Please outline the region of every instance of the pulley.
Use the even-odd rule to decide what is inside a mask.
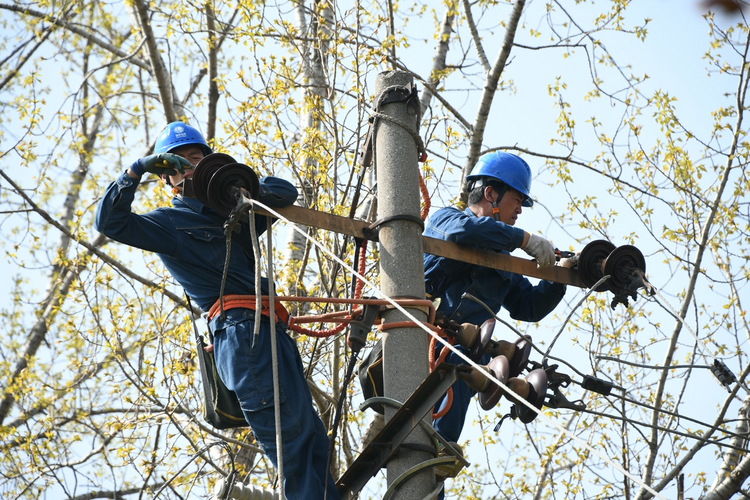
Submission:
[[[253,200],[258,197],[260,190],[258,175],[249,166],[236,162],[234,158],[224,153],[215,153],[205,156],[196,166],[192,178],[192,189],[195,196],[201,203],[217,212],[226,218],[237,205],[237,197],[243,188]]]

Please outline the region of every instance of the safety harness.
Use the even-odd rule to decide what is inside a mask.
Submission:
[[[238,308],[243,308],[256,310],[256,295],[243,295],[233,294],[223,296],[223,311]],[[274,307],[275,315],[279,321],[289,325],[290,315],[289,311],[278,301],[274,301]],[[208,322],[221,313],[222,309],[221,299],[217,299],[217,301],[212,305],[207,314]],[[268,297],[264,296],[261,301],[262,306],[260,313],[265,316],[270,317],[270,310]]]

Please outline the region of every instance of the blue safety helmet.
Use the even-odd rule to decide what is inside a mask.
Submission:
[[[481,156],[475,165],[473,172],[466,178],[469,183],[487,179],[499,181],[511,187],[524,195],[525,199],[521,206],[526,207],[531,207],[534,203],[530,193],[531,181],[531,169],[525,161],[516,155],[499,151],[494,151]]]
[[[187,145],[198,145],[203,151],[204,155],[208,155],[213,152],[202,135],[198,130],[180,121],[176,121],[171,123],[161,132],[156,141],[154,148],[154,154],[165,153],[170,152],[179,147]]]

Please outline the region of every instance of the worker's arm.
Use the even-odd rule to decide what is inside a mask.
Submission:
[[[529,322],[539,322],[556,307],[565,295],[566,285],[543,280],[537,285],[532,285],[528,279],[519,275],[512,275],[513,286],[510,292],[506,295],[503,305],[509,312],[513,319]]]
[[[292,204],[296,201],[298,194],[296,187],[288,181],[276,177],[268,176],[260,179],[260,188],[258,201],[270,207],[278,208],[288,206]],[[268,228],[268,217],[263,215],[255,214],[255,228],[258,235],[263,234]],[[272,223],[276,221],[275,217],[271,222]]]
[[[106,236],[116,241],[145,250],[161,253],[172,253],[177,247],[177,235],[173,228],[165,227],[166,217],[156,217],[156,211],[143,215],[132,213],[131,208],[139,182],[140,177],[133,178],[129,173],[131,168],[109,185],[97,207],[94,224],[95,229]]]
[[[465,211],[462,211],[449,207],[438,211],[429,219],[424,235],[486,250],[504,251],[510,251],[523,246],[526,233],[521,229],[497,221],[489,217],[478,217]]]
[[[270,207],[283,207],[291,205],[296,201],[298,194],[296,187],[288,181],[277,177],[267,176],[260,179],[260,188],[258,201]]]

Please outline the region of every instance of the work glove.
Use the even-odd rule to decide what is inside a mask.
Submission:
[[[552,266],[555,264],[556,258],[554,250],[554,247],[551,242],[535,234],[530,234],[530,237],[525,247],[522,248],[526,253],[536,259],[538,267],[542,268]]]
[[[558,261],[559,267],[569,268],[573,268],[577,266],[579,258],[580,252],[575,252],[573,256],[569,257],[562,258]]]
[[[130,170],[137,175],[142,176],[145,172],[149,172],[159,176],[166,175],[176,175],[178,172],[184,174],[184,167],[192,167],[191,163],[187,160],[178,155],[170,153],[160,153],[141,158],[132,165],[131,164]]]

